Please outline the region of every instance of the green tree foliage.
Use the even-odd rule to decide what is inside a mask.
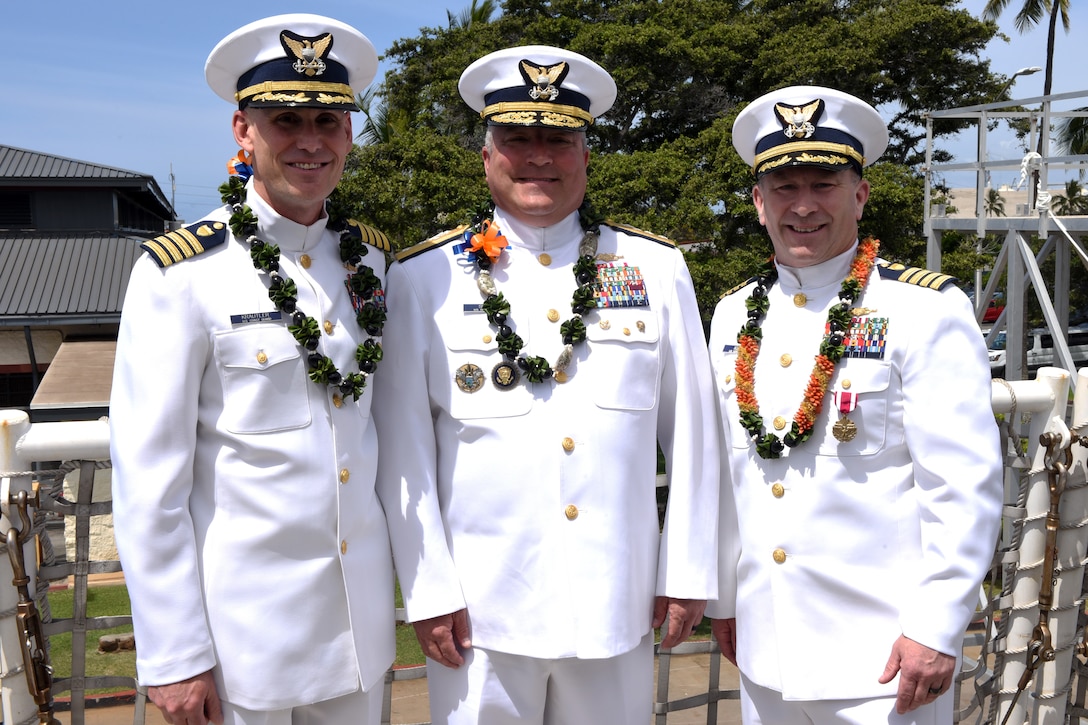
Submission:
[[[1063,216],[1088,214],[1088,191],[1076,180],[1068,180],[1065,185],[1064,195],[1055,195],[1051,202],[1051,207],[1055,214]]]
[[[1088,155],[1088,117],[1064,117],[1055,123],[1056,142],[1055,153],[1071,155]],[[1075,109],[1080,112],[1088,112],[1088,107]]]
[[[1054,58],[1057,21],[1060,16],[1064,30],[1068,33],[1070,28],[1070,10],[1071,0],[1023,0],[1014,20],[1014,24],[1018,32],[1022,34],[1032,29],[1048,14],[1047,55],[1044,84],[1044,95],[1049,95],[1052,90]],[[1009,5],[1012,0],[988,0],[983,12],[983,18],[995,21]]]
[[[984,210],[987,216],[1003,217],[1006,216],[1004,199],[998,190],[991,188],[987,188],[984,203]]]
[[[771,249],[751,202],[752,175],[731,146],[732,119],[747,102],[775,88],[797,83],[833,86],[872,101],[890,123],[891,145],[881,161],[866,172],[874,187],[861,231],[882,239],[884,255],[911,264],[923,264],[922,209],[923,182],[916,167],[923,161],[924,111],[988,101],[1003,85],[979,56],[998,28],[972,17],[953,0],[508,0],[497,16],[477,2],[442,28],[422,28],[418,36],[397,41],[384,55],[392,64],[379,91],[384,117],[371,110],[366,144],[353,153],[341,195],[356,217],[382,227],[401,248],[465,221],[488,198],[479,154],[484,124],[460,98],[456,84],[464,67],[488,52],[515,45],[544,44],[561,46],[591,57],[611,72],[619,89],[615,105],[589,132],[592,150],[588,191],[598,209],[612,218],[685,242],[704,317],[725,290],[744,280]],[[944,135],[958,128],[950,122],[939,129]],[[938,150],[935,160],[947,160],[948,154]]]

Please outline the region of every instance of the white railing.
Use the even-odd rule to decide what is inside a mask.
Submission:
[[[29,581],[27,587],[38,611],[47,611],[48,579],[73,578],[75,594],[72,619],[42,623],[43,636],[64,631],[72,632],[73,650],[72,677],[54,682],[45,694],[31,683],[24,651],[26,646],[47,651],[45,643],[28,643],[16,613],[20,604],[20,592],[13,584],[12,556],[0,556],[0,699],[4,724],[18,725],[38,721],[42,710],[51,704],[34,699],[50,698],[59,691],[72,691],[72,723],[82,723],[85,686],[135,686],[132,678],[99,678],[89,683],[84,673],[85,642],[88,629],[115,626],[131,621],[125,617],[91,618],[86,617],[86,579],[91,572],[120,571],[119,562],[89,562],[85,535],[75,563],[49,569],[39,569],[37,555],[44,518],[44,509],[76,515],[76,530],[86,532],[92,514],[108,512],[108,504],[95,506],[90,501],[95,463],[109,461],[109,435],[106,421],[91,421],[31,424],[26,413],[15,410],[0,411],[3,438],[0,447],[0,531],[12,542],[11,529],[19,530],[18,539],[23,542],[21,558]],[[50,477],[63,480],[65,469],[41,471],[41,463],[75,461],[66,470],[80,469],[80,494],[76,504],[41,489],[40,482]],[[41,504],[24,519],[14,504],[21,491]]]
[[[1084,674],[1085,562],[1088,557],[1088,486],[1085,473],[1088,443],[1088,370],[1081,370],[1074,384],[1066,370],[1046,367],[1032,381],[993,381],[992,406],[1001,419],[1005,448],[1005,520],[989,588],[980,593],[980,613],[984,628],[965,637],[964,666],[957,684],[957,722],[1039,724],[1087,719],[1088,674]],[[0,534],[22,526],[19,512],[8,502],[21,491],[34,493],[36,483],[80,469],[80,483],[75,503],[55,494],[39,493],[42,509],[73,516],[77,530],[75,561],[38,570],[32,536],[26,537],[23,551],[34,599],[42,606],[48,580],[72,576],[76,593],[73,619],[44,623],[45,633],[73,632],[72,676],[55,682],[51,691],[72,693],[72,725],[82,724],[85,688],[135,686],[134,679],[114,677],[100,683],[85,677],[83,654],[87,631],[131,622],[127,617],[86,618],[86,586],[88,574],[120,570],[118,562],[90,561],[87,544],[90,517],[109,513],[109,502],[94,503],[91,498],[94,469],[108,461],[108,427],[105,421],[31,424],[22,411],[0,411],[4,439],[0,440]],[[670,713],[705,706],[708,725],[718,721],[718,701],[738,699],[737,690],[720,690],[721,657],[713,642],[688,642],[670,651],[659,650],[654,714],[656,725],[665,725]],[[40,709],[26,678],[21,633],[15,617],[20,598],[8,556],[0,558],[0,678],[3,724],[20,725],[37,721]],[[707,691],[668,700],[672,657],[693,654],[710,656]],[[383,722],[390,723],[392,683],[426,676],[424,668],[391,669],[386,678]],[[1053,508],[1050,493],[1061,469],[1060,507]],[[144,698],[138,696],[133,718],[136,725],[143,723]],[[1043,585],[1051,560],[1054,564],[1050,588]],[[1047,535],[1048,512],[1054,533]],[[1040,610],[1040,596],[1050,604]]]

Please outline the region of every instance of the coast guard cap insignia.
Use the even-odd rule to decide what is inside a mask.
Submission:
[[[802,106],[790,106],[777,103],[774,108],[783,126],[783,133],[790,138],[810,138],[815,132],[815,123],[818,122],[823,112],[823,101],[819,99]]]
[[[530,87],[529,94],[535,101],[545,97],[549,101],[553,101],[559,96],[559,90],[556,86],[560,84],[567,74],[569,67],[566,62],[561,62],[551,66],[537,66],[526,60],[522,60],[520,66],[521,73]]]
[[[308,76],[319,76],[323,74],[326,68],[325,60],[332,48],[333,38],[332,33],[326,33],[320,36],[310,37],[301,36],[288,30],[282,30],[280,39],[285,51],[296,59],[292,67],[300,74]]]

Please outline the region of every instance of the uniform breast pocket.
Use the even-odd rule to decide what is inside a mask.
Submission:
[[[589,356],[579,365],[592,376],[595,404],[602,408],[624,410],[649,410],[656,404],[661,375],[660,344],[660,325],[656,314],[648,307],[599,310],[598,320],[586,319]]]
[[[312,421],[306,385],[315,385],[308,378],[306,361],[299,346],[282,325],[255,325],[216,334],[214,342],[216,360],[222,373],[224,403],[221,424],[230,432],[242,434],[253,434],[295,429],[307,426]]]
[[[485,316],[481,314],[460,317],[440,322],[446,343],[450,378],[450,414],[454,419],[463,420],[520,416],[528,413],[533,403],[532,393],[523,376],[515,374],[516,362],[511,369],[504,356],[498,352],[494,329],[489,324]],[[518,333],[528,346],[528,332],[520,329]]]
[[[843,457],[867,455],[880,451],[886,444],[891,398],[892,366],[886,363],[873,360],[852,360],[842,365],[825,396],[822,421],[814,432],[814,441],[820,441],[818,454]]]

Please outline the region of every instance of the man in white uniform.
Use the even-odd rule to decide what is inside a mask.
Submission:
[[[990,564],[1001,517],[1001,458],[991,405],[987,352],[966,296],[944,275],[881,262],[876,239],[858,240],[858,225],[870,190],[861,168],[881,156],[889,138],[883,120],[871,106],[848,94],[822,87],[790,87],[759,98],[740,113],[733,127],[733,144],[757,176],[752,198],[776,254],[752,282],[725,296],[715,310],[709,345],[723,423],[729,428],[722,459],[732,484],[723,489],[721,580],[738,584],[708,608],[721,647],[740,666],[744,722],[951,723],[952,691],[962,636],[973,613],[980,582]]]
[[[378,441],[369,411],[385,313],[382,286],[388,242],[380,232],[327,215],[324,202],[339,180],[353,139],[351,120],[355,95],[373,79],[378,59],[370,42],[354,28],[329,18],[302,14],[272,17],[240,28],[219,43],[208,58],[205,75],[214,92],[238,106],[231,121],[240,151],[222,207],[195,224],[150,241],[133,271],[122,316],[111,403],[111,428],[116,536],[132,602],[140,681],[171,724],[379,723],[383,676],[394,656],[393,572],[385,519],[374,489]]]
[[[585,128],[612,105],[617,89],[607,71],[581,55],[544,45],[499,50],[469,65],[460,79],[460,93],[489,125],[482,156],[494,207],[490,216],[408,249],[389,270],[389,336],[374,401],[381,437],[379,489],[390,523],[395,560],[408,614],[427,656],[431,707],[434,723],[639,723],[651,716],[653,629],[668,620],[661,645],[674,646],[700,621],[708,594],[716,591],[717,433],[709,366],[693,289],[682,255],[669,240],[602,221],[585,204],[587,157]],[[655,480],[658,443],[668,461],[669,497],[664,532],[659,527]]]

